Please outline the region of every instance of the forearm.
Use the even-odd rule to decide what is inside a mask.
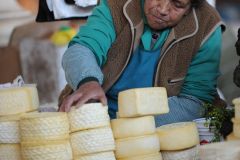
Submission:
[[[103,82],[103,75],[94,55],[91,50],[86,47],[79,44],[76,44],[69,47],[64,54],[62,60],[62,65],[65,72],[65,76],[68,83],[75,91],[78,87],[79,83],[80,83],[87,78],[92,77],[96,79],[101,85]]]

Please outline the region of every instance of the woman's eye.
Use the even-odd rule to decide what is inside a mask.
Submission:
[[[186,6],[184,4],[176,0],[173,0],[172,2],[175,7],[180,8],[184,8]]]

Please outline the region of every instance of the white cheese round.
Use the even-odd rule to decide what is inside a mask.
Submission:
[[[22,157],[24,160],[72,160],[73,156],[72,157],[72,152],[71,147],[69,141],[48,141],[50,142],[40,143],[21,143],[21,147]]]
[[[146,116],[145,117],[131,118],[127,118],[115,119],[111,120],[111,124],[114,136],[114,138],[118,139],[120,138],[124,138],[140,136],[146,135],[153,134],[156,132],[154,116]]]
[[[83,155],[101,152],[109,151],[113,151],[115,148],[114,140],[112,131],[110,127],[102,127],[104,128],[99,128],[81,131],[72,133],[70,136],[71,143],[73,151],[74,156],[77,157]]]
[[[74,158],[74,160],[116,160],[115,156],[113,151],[109,152],[102,152],[94,154],[90,154],[77,157],[79,158]]]
[[[120,92],[118,96],[118,109],[119,117],[121,118],[130,117],[134,117],[150,115],[155,115],[164,114],[169,112],[168,101],[167,95],[166,88],[160,87],[152,87],[150,88],[145,88],[131,89],[124,91]]]
[[[150,134],[152,135],[147,135],[143,136],[126,138],[120,139],[116,139],[116,148],[115,152],[116,158],[125,158],[144,155],[155,153],[160,151],[160,147],[158,135],[156,134]]]
[[[161,126],[157,128],[157,132],[159,137],[161,148],[161,150],[171,151],[187,149],[188,148],[190,148],[199,144],[199,136],[197,127],[195,122],[182,122],[178,123],[175,123]]]
[[[36,85],[25,85],[21,87],[0,88],[0,116],[4,116],[9,115],[23,113],[35,110],[39,107],[39,101],[38,94],[37,90]]]
[[[67,116],[67,114],[62,112],[42,112],[40,113],[28,113],[23,115],[20,120],[20,124],[21,140],[23,142],[42,141],[57,140],[61,140],[69,138],[69,124]]]
[[[21,160],[22,158],[21,159],[20,145],[18,144],[0,144],[0,159],[3,160]]]
[[[0,117],[0,143],[20,143],[20,138],[19,121],[19,115],[14,115],[16,116],[10,116]]]
[[[235,137],[240,138],[240,119],[233,118],[232,120],[233,124],[233,132]]]
[[[163,160],[162,156],[160,152],[157,152],[157,153],[145,155],[139,156],[130,157],[126,158],[121,158],[117,160]]]
[[[70,125],[70,129],[72,133],[73,132],[81,130],[90,129],[100,127],[109,126],[110,124],[110,119],[108,113],[108,107],[106,106],[104,106],[100,103],[91,103],[89,104],[85,104],[77,109],[74,106],[68,114],[69,121]]]
[[[193,147],[188,149],[176,151],[162,151],[162,156],[164,160],[198,160],[199,158],[199,151],[198,147],[194,146],[196,147]]]

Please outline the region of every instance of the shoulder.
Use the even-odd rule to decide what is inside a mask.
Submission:
[[[196,13],[197,16],[200,21],[203,20],[212,21],[217,23],[217,22],[221,21],[221,18],[217,10],[214,8],[209,4],[208,3],[208,2],[204,0],[204,3],[203,1],[202,5],[195,9]]]

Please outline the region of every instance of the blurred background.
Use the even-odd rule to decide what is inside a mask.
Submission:
[[[76,33],[80,25],[84,24],[87,16],[90,14],[94,5],[86,6],[88,5],[81,6],[82,11],[79,19],[73,18],[74,19],[57,20],[39,23],[35,22],[38,12],[39,4],[39,0],[0,0],[1,3],[0,8],[0,84],[12,81],[18,74],[22,75],[26,83],[37,83],[39,94],[41,104],[48,103],[57,102],[57,98],[60,92],[66,84],[64,73],[61,67],[61,58],[66,48],[69,41]],[[240,0],[209,0],[209,3],[216,7],[227,27],[227,29],[223,36],[222,58],[220,67],[222,73],[219,79],[219,90],[223,97],[231,106],[233,98],[240,97],[240,90],[233,82],[233,71],[239,62],[239,58],[236,53],[235,44],[237,40],[237,31],[240,26]],[[59,3],[65,0],[60,0]]]

